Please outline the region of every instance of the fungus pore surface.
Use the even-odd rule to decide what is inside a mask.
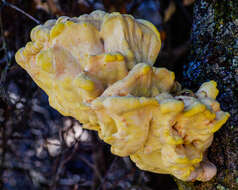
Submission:
[[[215,81],[205,82],[197,92],[190,95],[183,95],[180,85],[175,81],[174,73],[164,68],[157,68],[153,66],[161,46],[160,35],[154,25],[147,21],[134,18],[130,15],[115,13],[108,14],[102,11],[95,11],[90,14],[71,18],[63,16],[55,20],[49,20],[42,25],[36,26],[31,32],[31,41],[24,47],[18,50],[15,57],[18,64],[26,70],[37,84],[48,94],[50,105],[64,115],[74,117],[82,123],[84,128],[96,130],[102,140],[111,145],[111,153],[120,156],[130,156],[131,159],[140,169],[163,174],[171,174],[184,181],[198,180],[203,181],[210,180],[216,173],[216,167],[207,160],[205,153],[212,142],[214,133],[229,119],[229,113],[221,111],[219,103],[215,100],[218,93]]]

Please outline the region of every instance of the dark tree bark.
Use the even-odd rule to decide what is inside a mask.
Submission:
[[[215,80],[218,84],[219,93],[218,100],[221,104],[222,110],[227,111],[231,114],[229,121],[216,133],[213,143],[208,152],[208,157],[217,167],[218,171],[216,176],[211,181],[203,183],[200,182],[188,183],[176,180],[179,190],[238,190],[238,0],[197,0],[194,7],[194,16],[192,34],[191,38],[192,46],[190,61],[184,70],[184,81],[186,81],[184,85],[188,87],[197,87],[202,83],[209,80]]]

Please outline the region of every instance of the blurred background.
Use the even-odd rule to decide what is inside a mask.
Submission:
[[[55,190],[135,190],[177,190],[176,184],[171,176],[155,174],[140,170],[127,158],[118,157],[110,153],[110,147],[99,139],[96,133],[82,129],[80,123],[72,118],[63,116],[49,106],[47,95],[37,86],[26,72],[16,64],[14,57],[16,50],[25,45],[30,39],[29,33],[33,27],[50,19],[65,15],[72,17],[91,12],[98,9],[110,12],[116,12],[131,14],[136,18],[142,18],[150,21],[160,30],[162,41],[162,48],[155,65],[167,68],[175,72],[177,80],[181,81],[183,68],[188,59],[190,43],[190,35],[193,17],[193,6],[194,0],[7,0],[0,0],[0,7],[0,132],[0,190],[40,190],[44,189]]]

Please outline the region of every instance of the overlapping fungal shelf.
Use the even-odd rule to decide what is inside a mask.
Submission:
[[[50,20],[45,23],[34,28],[31,32],[31,42],[27,43],[25,47],[18,50],[16,54],[16,60],[31,76],[36,83],[48,94],[50,105],[64,115],[73,117],[80,121],[85,128],[97,131],[100,138],[110,145],[112,153],[119,156],[129,156],[140,169],[158,173],[171,174],[184,181],[195,180],[206,181],[212,178],[216,173],[216,167],[206,159],[205,152],[212,142],[214,133],[227,121],[229,114],[221,111],[219,103],[215,100],[218,93],[215,81],[205,82],[197,92],[191,95],[183,95],[173,73],[165,68],[157,68],[153,66],[161,46],[160,35],[156,28],[148,21],[136,19],[129,15],[122,15],[118,13],[109,14],[102,11],[95,11],[90,14],[72,18],[66,17],[61,17],[56,20]]]

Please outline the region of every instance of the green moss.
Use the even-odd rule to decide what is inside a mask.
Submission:
[[[238,185],[238,178],[236,178],[236,182]]]
[[[178,190],[194,190],[194,187],[192,182],[185,182],[174,177],[173,176],[175,183],[176,181],[177,187],[178,185]]]
[[[216,189],[219,190],[225,190],[227,189],[223,186],[219,184],[219,185],[216,186]]]

